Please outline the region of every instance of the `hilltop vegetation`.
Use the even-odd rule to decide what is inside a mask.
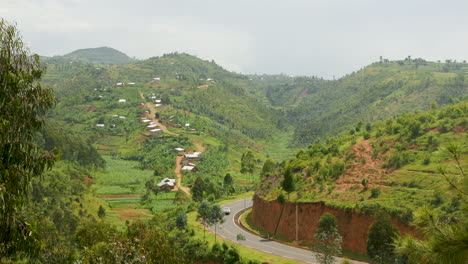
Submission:
[[[100,47],[97,48],[80,49],[64,55],[61,57],[68,59],[77,61],[81,61],[93,64],[112,65],[133,63],[137,60],[131,58],[125,54],[119,51],[109,47]]]
[[[437,171],[441,165],[447,167],[447,173],[457,173],[456,163],[449,158],[445,149],[454,144],[461,150],[460,160],[465,160],[468,153],[467,135],[468,117],[468,102],[464,101],[457,104],[444,107],[437,111],[434,103],[431,111],[421,113],[417,112],[404,114],[373,124],[359,123],[345,135],[335,138],[329,138],[311,145],[306,149],[298,151],[295,158],[283,162],[273,173],[267,174],[260,185],[257,194],[267,199],[274,200],[288,192],[290,201],[323,201],[330,206],[367,213],[382,209],[393,215],[398,216],[405,221],[411,220],[413,211],[426,203],[440,210],[441,214],[450,219],[456,219],[461,211],[457,196],[438,187],[445,181]],[[294,178],[293,189],[280,184],[283,178]],[[462,168],[466,170],[465,162]]]

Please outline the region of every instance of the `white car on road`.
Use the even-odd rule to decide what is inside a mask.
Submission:
[[[231,211],[229,207],[223,207],[222,210],[223,211],[225,215],[229,215]]]

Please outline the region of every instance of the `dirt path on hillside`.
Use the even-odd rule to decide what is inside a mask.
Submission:
[[[153,122],[158,125],[161,130],[165,133],[173,135],[178,136],[179,134],[169,131],[166,126],[165,126],[161,123],[155,118],[156,112],[156,110],[152,102],[146,102],[146,107],[150,110],[150,114],[149,114]],[[140,97],[144,100],[146,101],[146,100],[143,93],[141,91],[140,93]]]
[[[183,191],[188,195],[190,196],[190,188],[182,186],[182,173],[181,168],[182,170],[182,164],[181,164],[183,157],[184,156],[177,156],[176,161],[176,167],[175,171],[176,177],[176,187],[173,189],[176,190],[180,189]]]
[[[201,141],[198,141],[194,142],[194,144],[196,147],[198,152],[204,152],[204,148]]]

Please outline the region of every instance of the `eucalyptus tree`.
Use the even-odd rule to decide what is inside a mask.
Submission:
[[[34,235],[29,224],[21,214],[21,209],[27,202],[32,179],[40,176],[53,165],[57,156],[54,151],[48,152],[41,149],[35,142],[36,133],[44,126],[44,113],[55,105],[55,98],[51,89],[42,87],[39,82],[45,69],[40,65],[39,56],[30,52],[23,42],[15,26],[1,19],[0,24],[0,230],[0,256],[7,256],[18,250],[31,251],[35,248]]]

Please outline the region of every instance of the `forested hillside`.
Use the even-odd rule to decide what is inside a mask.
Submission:
[[[375,211],[381,209],[406,221],[410,221],[416,208],[426,204],[439,209],[441,215],[455,219],[461,212],[458,197],[443,187],[445,182],[444,175],[456,176],[460,174],[460,170],[466,171],[466,162],[462,163],[467,157],[468,102],[464,101],[457,104],[444,107],[438,110],[434,103],[431,110],[422,113],[416,112],[402,114],[386,120],[372,124],[357,123],[347,134],[336,138],[328,138],[322,142],[313,144],[297,153],[296,158],[285,161],[276,169],[268,171],[259,187],[258,195],[270,200],[283,199],[300,202],[309,201],[323,201],[329,206],[371,214]],[[287,186],[283,183],[285,178],[292,179]],[[466,180],[459,177],[456,182]],[[442,166],[443,170],[438,169]]]
[[[360,121],[372,123],[398,114],[417,109],[423,111],[429,109],[431,102],[436,102],[440,105],[456,102],[459,98],[468,95],[468,82],[466,78],[468,67],[467,62],[457,63],[449,60],[445,62],[429,62],[422,59],[415,59],[407,58],[403,60],[395,61],[382,60],[334,81],[327,81],[319,78],[278,76],[251,76],[256,91],[253,95],[259,98],[264,98],[263,102],[283,110],[287,119],[295,128],[293,143],[301,145],[316,141],[319,137],[333,136],[348,129],[351,125]]]

